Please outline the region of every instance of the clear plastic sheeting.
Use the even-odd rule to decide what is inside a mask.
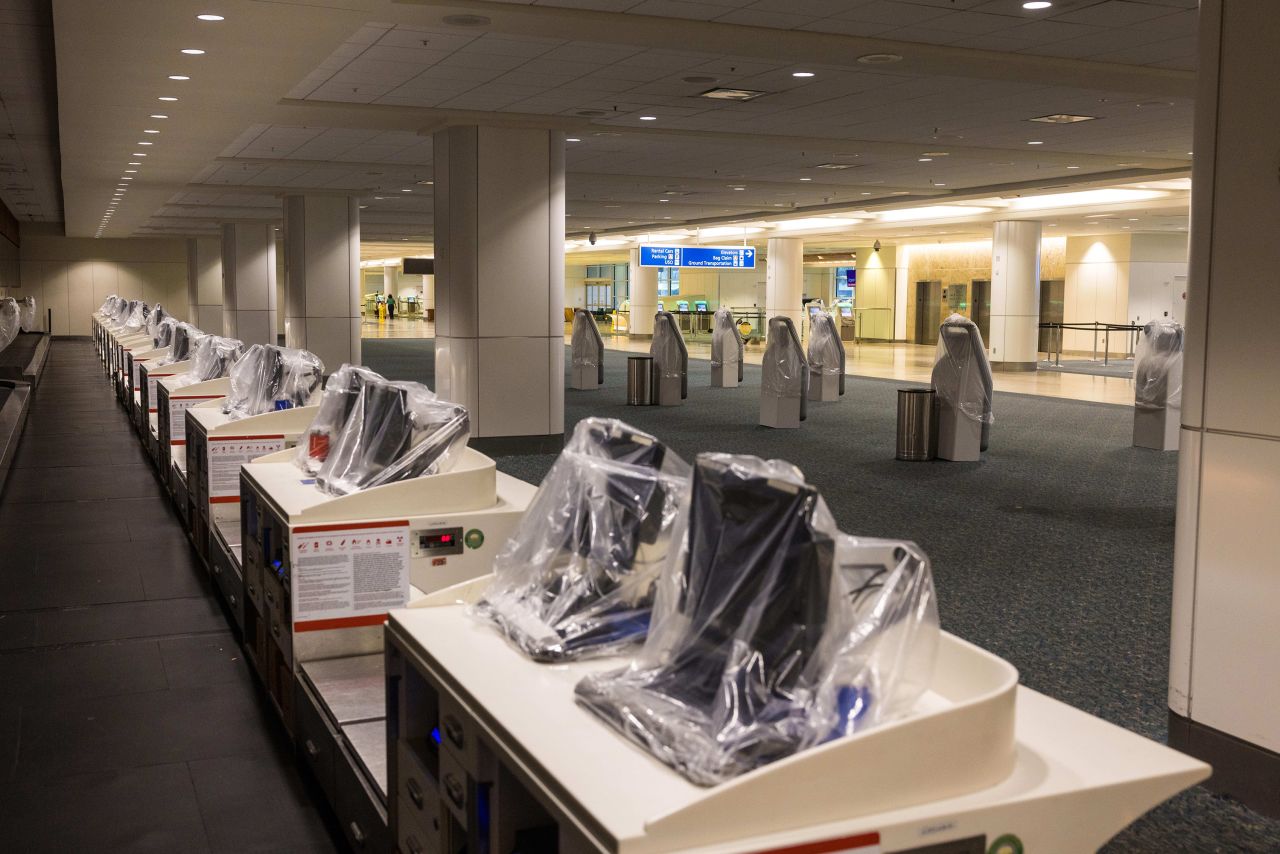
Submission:
[[[807,395],[809,367],[794,324],[789,317],[778,315],[769,319],[766,348],[762,363],[762,393],[781,398],[799,398],[803,400]]]
[[[164,310],[161,304],[157,303],[148,317],[146,324],[146,331],[155,339],[160,325],[171,316]]]
[[[744,344],[730,309],[723,307],[716,310],[713,316],[711,367],[723,367],[728,362],[737,361],[740,380],[744,356]]]
[[[588,310],[574,309],[571,342],[571,358],[573,367],[590,369],[598,372],[598,381],[603,385],[603,341],[594,318]]]
[[[18,336],[20,329],[20,314],[18,305],[16,300],[10,297],[0,298],[0,351],[6,349]]]
[[[450,471],[461,457],[469,438],[469,414],[465,407],[437,399],[430,389],[419,383],[389,381],[381,378],[364,382],[343,428],[316,476],[317,485],[328,494],[343,495],[385,484]]]
[[[899,718],[911,710],[932,679],[939,629],[929,561],[914,543],[856,538],[839,532],[820,494],[789,463],[746,456],[702,453],[695,463],[686,529],[660,577],[648,639],[637,658],[625,669],[586,676],[575,689],[579,702],[694,783],[710,786],[806,749]]]
[[[189,359],[200,340],[207,335],[191,324],[184,322],[179,322],[174,329],[169,345],[169,353],[155,362],[158,367],[177,363]]]
[[[657,580],[674,544],[674,532],[684,526],[691,467],[653,437],[614,419],[591,418],[581,421],[534,497],[520,524],[494,561],[494,579],[474,612],[493,623],[525,654],[539,661],[557,661],[617,653],[644,640],[648,630]]]
[[[36,302],[35,298],[29,296],[17,301],[18,303],[20,327],[23,332],[33,332],[38,331],[36,316]]]
[[[153,343],[156,348],[166,348],[171,346],[173,339],[174,333],[180,322],[171,317],[165,317],[162,322],[157,325],[152,333],[153,339]]]
[[[987,425],[993,423],[992,404],[993,380],[980,331],[972,321],[958,314],[952,314],[940,326],[932,383],[943,403],[969,419]],[[983,449],[987,445],[984,430]]]
[[[814,374],[830,376],[836,376],[844,374],[845,352],[834,317],[828,312],[821,310],[810,313],[810,335],[807,354],[810,370]]]
[[[681,384],[681,398],[687,398],[687,377],[688,351],[676,319],[672,313],[664,311],[656,312],[653,337],[650,349],[659,380],[679,380]]]
[[[1156,320],[1145,324],[1136,349],[1134,377],[1135,385],[1135,404],[1137,408],[1149,410],[1181,409],[1184,337],[1183,327],[1173,320]]]
[[[230,390],[222,411],[236,419],[306,405],[322,382],[324,371],[323,363],[313,354],[304,350],[284,348],[273,345],[254,344],[232,367],[229,373]]]
[[[139,331],[145,329],[146,323],[150,310],[146,303],[139,301],[131,301],[128,313],[123,322],[125,329]]]
[[[200,338],[192,353],[190,371],[175,378],[174,387],[183,387],[227,376],[232,366],[244,352],[244,344],[237,339],[208,334]]]
[[[98,313],[104,317],[108,317],[113,316],[121,298],[117,295],[113,294],[107,297],[103,304],[99,308]]]
[[[380,374],[365,368],[345,363],[326,380],[316,415],[306,433],[300,440],[295,463],[308,474],[315,475],[329,456],[330,450],[335,446],[365,384],[371,381],[386,381]]]

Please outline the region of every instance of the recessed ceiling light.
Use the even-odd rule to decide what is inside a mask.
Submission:
[[[642,121],[656,121],[658,117],[649,115],[648,115],[638,117]]]
[[[168,79],[176,81],[185,81],[190,80],[190,77],[185,75],[169,75]]]
[[[209,22],[216,22],[225,20],[224,16],[213,14],[200,14],[196,16],[198,20]]]
[[[179,99],[177,97],[169,96],[161,96],[157,99],[165,102],[175,102]]]
[[[1043,116],[1027,119],[1032,122],[1059,124],[1068,124],[1095,120],[1099,117],[1095,116],[1068,114],[1051,114]]]
[[[148,141],[140,141],[135,144],[142,146],[153,145],[153,143]]]
[[[401,190],[402,193],[410,193],[413,191],[410,189],[406,188]]]
[[[1041,141],[1035,140],[1037,141],[1028,141],[1027,144],[1030,145],[1040,145],[1045,144]]]
[[[144,133],[153,134],[158,134],[160,131],[157,129],[146,129],[145,128]]]
[[[122,176],[122,180],[129,181],[133,180],[133,178],[126,176]]]
[[[384,197],[374,197],[374,200],[383,200]]]
[[[1193,152],[1192,151],[1188,151],[1187,154],[1189,156],[1193,156]]]
[[[1034,11],[1049,8],[1054,4],[1048,0],[1027,0],[1029,1],[1022,4],[1022,8]]]
[[[575,143],[582,142],[580,138],[573,137],[569,137],[564,140],[568,143]]]
[[[1128,218],[1128,222],[1133,222],[1140,221],[1139,218]]]
[[[933,158],[949,156],[949,152],[941,151],[937,151],[933,152],[924,152],[922,156],[927,157],[935,157]]]
[[[826,163],[817,165],[813,168],[833,170],[841,170],[853,168],[856,164]]]
[[[932,162],[933,158],[929,157],[922,157],[918,159],[918,162]]]
[[[803,71],[797,71],[792,73],[792,76],[796,78],[811,78],[815,76],[815,72]]]
[[[861,195],[865,196],[869,196],[873,194],[870,192],[861,192]]]
[[[857,62],[864,64],[884,64],[895,63],[901,61],[903,57],[901,55],[889,53],[874,53],[858,57]]]
[[[667,199],[664,198],[657,200],[661,203],[666,203],[670,201],[671,200]]]
[[[365,205],[360,205],[359,208],[360,209],[362,210],[367,208],[369,206]]]
[[[1068,165],[1065,169],[1072,170],[1077,170],[1081,168],[1080,166],[1076,165]]]
[[[932,186],[939,187],[945,187],[948,186],[944,183],[936,183]]]
[[[720,100],[741,101],[749,101],[770,93],[766,91],[721,87],[711,89],[701,93],[698,97]]]
[[[128,169],[127,168],[126,173],[135,173],[139,170],[133,169]]]
[[[731,188],[735,191],[745,191],[747,187],[741,186],[735,186]]]
[[[158,119],[167,119],[169,115],[161,114],[151,114],[149,118]]]
[[[181,49],[181,53],[188,55],[202,55],[206,52],[202,49],[188,48],[186,49]]]
[[[808,177],[803,177],[799,179],[799,180],[803,182],[809,182],[813,180],[812,178]]]

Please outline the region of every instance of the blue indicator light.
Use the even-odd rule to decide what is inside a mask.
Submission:
[[[440,728],[436,727],[432,729],[431,734],[432,740],[438,745],[442,743],[442,737],[439,729]]]

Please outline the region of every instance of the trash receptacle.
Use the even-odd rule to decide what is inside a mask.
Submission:
[[[934,414],[936,391],[932,388],[898,389],[896,459],[911,461],[924,461],[934,459],[936,454],[933,447],[934,435]]]
[[[628,356],[627,369],[627,404],[634,406],[646,406],[652,404],[653,387],[653,356]]]

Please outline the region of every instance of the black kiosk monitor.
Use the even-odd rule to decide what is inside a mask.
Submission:
[[[678,300],[677,303],[677,312],[687,313],[689,310],[689,302],[685,300]]]
[[[694,303],[695,311],[701,313],[705,313],[709,310],[708,307],[708,302],[704,300],[696,300]]]

